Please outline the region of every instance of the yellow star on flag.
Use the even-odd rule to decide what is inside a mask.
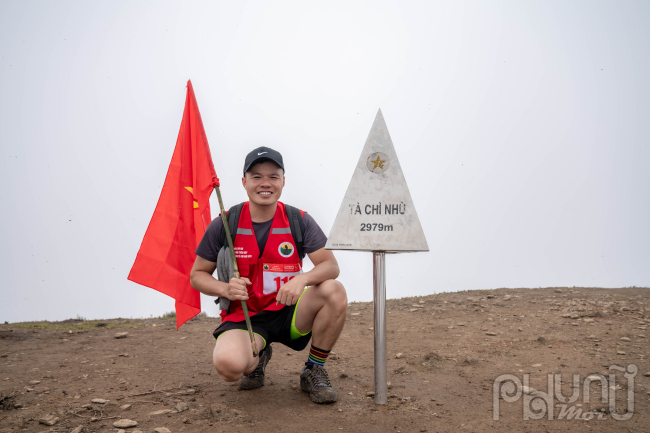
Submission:
[[[378,155],[376,160],[371,160],[370,163],[371,161],[374,165],[373,170],[377,168],[378,167],[381,169],[383,169],[383,163],[387,161],[385,160],[381,160],[379,156],[380,155]]]
[[[194,209],[198,209],[199,207],[199,205],[197,201],[193,201],[193,207]],[[185,189],[187,189],[193,196],[193,188],[191,187],[185,187]]]

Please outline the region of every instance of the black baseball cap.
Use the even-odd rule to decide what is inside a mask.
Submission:
[[[271,161],[278,165],[284,171],[283,159],[281,154],[275,150],[267,147],[259,147],[250,152],[246,157],[243,171],[244,175],[255,164],[267,161]]]

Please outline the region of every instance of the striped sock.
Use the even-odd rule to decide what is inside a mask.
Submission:
[[[330,352],[329,350],[323,350],[311,345],[307,365],[309,367],[314,364],[318,365],[323,366]]]

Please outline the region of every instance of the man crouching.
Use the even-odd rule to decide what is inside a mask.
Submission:
[[[217,267],[220,249],[228,249],[222,218],[213,219],[196,250],[197,256],[191,272],[191,283],[194,288],[207,295],[219,297],[226,308],[221,311],[222,324],[212,333],[217,340],[213,355],[213,363],[220,376],[228,382],[239,381],[240,389],[255,389],[264,385],[265,369],[272,356],[271,342],[279,342],[297,351],[303,350],[311,340],[309,356],[300,374],[301,389],[309,394],[314,403],[334,403],[338,397],[337,391],[332,387],[324,364],[343,328],[346,316],[347,298],[343,285],[335,280],[339,274],[338,264],[332,252],[324,249],[327,239],[311,215],[278,201],[285,183],[283,159],[279,152],[266,147],[261,147],[249,153],[245,160],[242,182],[250,201],[231,208],[228,215],[238,216],[233,242],[241,278],[230,278],[228,283],[215,279],[212,275]],[[253,357],[241,302],[246,300],[257,345],[262,348],[258,357]],[[314,266],[311,271],[303,273],[299,244]],[[292,229],[299,239],[293,238]],[[287,214],[292,214],[291,222]]]

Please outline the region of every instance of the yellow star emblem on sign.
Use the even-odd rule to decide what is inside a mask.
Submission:
[[[195,199],[193,202],[193,207],[194,209],[198,209],[199,207],[199,205],[197,201]],[[191,187],[185,187],[185,189],[187,189],[193,196],[193,188]]]
[[[377,159],[375,160],[371,160],[370,163],[371,161],[374,165],[373,170],[377,168],[378,167],[381,169],[383,169],[383,163],[387,161],[385,160],[381,160],[379,155],[377,155]]]

